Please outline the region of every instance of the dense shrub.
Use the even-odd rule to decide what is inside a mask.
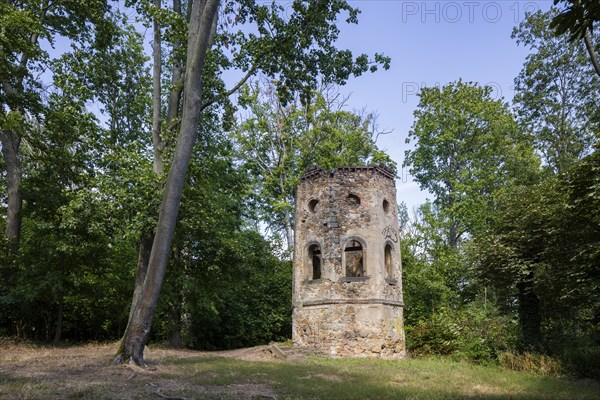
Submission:
[[[477,362],[496,362],[500,352],[513,348],[517,340],[517,328],[515,323],[506,317],[501,315],[492,307],[475,302],[459,311],[444,309],[435,313],[428,319],[419,322],[415,325],[407,328],[407,343],[409,351],[415,356],[430,355],[450,355],[456,358],[466,359]]]
[[[458,350],[458,346],[460,334],[459,327],[447,312],[440,312],[432,315],[429,320],[418,322],[414,327],[407,327],[407,346],[411,354],[416,356],[429,355],[450,355]]]
[[[561,352],[560,356],[564,369],[568,374],[576,376],[596,379],[600,380],[600,346],[591,346],[589,347],[585,347],[567,348]]]

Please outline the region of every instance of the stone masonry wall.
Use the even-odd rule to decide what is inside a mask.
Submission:
[[[314,169],[306,173],[296,190],[296,219],[293,300],[293,340],[295,345],[340,356],[363,356],[392,357],[404,355],[403,310],[399,238],[394,175],[383,166],[337,168],[332,171]],[[320,267],[320,274],[314,275],[314,266]],[[388,266],[386,271],[386,246],[388,254]]]

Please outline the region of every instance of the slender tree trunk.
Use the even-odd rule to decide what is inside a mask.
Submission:
[[[5,295],[5,289],[10,288],[18,272],[16,264],[14,262],[20,242],[21,230],[21,217],[22,201],[21,190],[22,175],[19,157],[19,149],[21,141],[21,136],[16,132],[8,130],[0,130],[0,139],[2,147],[2,154],[7,175],[7,208],[5,234],[6,242],[4,262],[0,264],[0,295]],[[17,337],[23,337],[19,332],[19,322],[16,322],[17,333]]]
[[[159,218],[147,272],[140,299],[136,304],[132,304],[132,315],[114,362],[130,361],[138,365],[144,365],[143,353],[158,301],[165,273],[178,215],[179,207],[186,175],[189,165],[193,148],[198,132],[198,123],[202,106],[202,91],[203,83],[201,78],[207,51],[210,43],[211,29],[217,13],[219,4],[219,0],[197,0],[193,3],[189,26],[186,70],[184,88],[184,99],[181,125],[172,161],[165,184],[165,188],[159,214]]]
[[[21,231],[21,220],[22,198],[20,189],[22,180],[22,175],[19,157],[19,149],[21,141],[20,135],[14,131],[2,130],[0,133],[0,138],[2,145],[2,153],[7,173],[7,192],[8,196],[7,203],[7,214],[5,235],[8,241],[8,252],[11,253],[19,246]]]
[[[162,151],[165,147],[161,137],[161,76],[162,65],[161,54],[161,39],[159,18],[155,18],[153,24],[154,31],[153,42],[153,106],[152,129],[152,136],[154,156],[153,161],[153,172],[160,177],[164,171],[164,164],[162,156]],[[138,257],[138,262],[136,266],[136,275],[135,284],[130,311],[128,319],[128,328],[133,316],[135,310],[142,298],[143,286],[147,272],[154,236],[152,232],[145,232],[141,234]],[[155,0],[155,8],[161,9],[161,0]]]
[[[162,139],[161,118],[161,69],[162,71],[160,25],[155,18],[154,25],[153,56],[153,146],[154,155],[153,162],[153,172],[158,176],[164,175],[164,160],[163,153],[167,143]],[[130,321],[137,303],[141,298],[142,289],[147,271],[154,238],[154,233],[145,232],[140,239],[138,262],[136,268],[136,276],[135,287],[128,322]],[[170,130],[174,127],[172,125],[177,116],[182,89],[182,75],[181,62],[177,58],[173,71],[172,84],[167,113],[167,123]],[[181,4],[180,0],[173,0],[173,10],[181,15]],[[181,45],[178,40],[174,46],[174,51],[178,51]],[[155,7],[161,8],[161,0],[155,0]]]
[[[293,260],[294,240],[294,233],[292,223],[292,218],[287,210],[284,216],[285,222],[286,237],[288,249],[291,253],[291,256]]]
[[[167,122],[169,130],[174,129],[174,123],[179,111],[181,95],[183,88],[183,61],[177,56],[181,48],[181,42],[176,39],[173,45],[174,61],[172,69],[171,88],[168,105],[167,116]],[[173,0],[173,11],[180,15],[181,15],[181,0]]]
[[[293,217],[288,210],[284,210],[284,216],[283,214],[286,235],[287,245],[287,249],[290,255],[290,259],[293,260],[294,242],[293,219]],[[284,178],[283,174],[279,174],[279,184],[281,192],[283,193],[287,192],[285,190]]]
[[[590,56],[591,61],[598,76],[600,76],[600,63],[590,38],[589,34],[588,29],[585,29],[583,38],[587,50]]]
[[[169,311],[169,345],[175,348],[179,348],[183,347],[183,343],[181,333],[181,308],[182,302],[178,295],[177,301],[170,306]]]
[[[153,24],[154,31],[153,48],[153,106],[152,129],[152,136],[154,156],[153,161],[153,172],[160,177],[164,172],[164,164],[162,154],[164,147],[164,143],[161,138],[161,62],[161,46],[160,23],[156,17]],[[136,279],[132,302],[132,306],[129,315],[129,321],[131,320],[135,306],[140,299],[144,280],[147,272],[154,234],[150,232],[143,232],[140,239],[138,262],[136,268]],[[155,8],[161,9],[161,0],[155,0]]]
[[[60,343],[62,335],[63,320],[64,314],[64,294],[62,290],[59,295],[59,299],[57,316],[55,333],[53,341],[54,344],[57,345]]]
[[[19,150],[21,142],[21,137],[18,132],[6,130],[0,130],[0,140],[2,144],[2,151],[7,173],[7,186],[8,204],[6,224],[6,235],[8,242],[8,246],[7,251],[12,254],[18,247],[20,243],[21,229],[22,224],[21,220],[22,196],[20,191],[22,179],[22,173],[19,158]],[[18,96],[22,94],[23,84],[23,78],[22,76],[14,86],[6,80],[2,84],[3,90],[8,94],[14,96]],[[40,25],[44,23],[46,15],[48,11],[48,2],[44,1],[40,9],[41,11],[39,18]],[[19,66],[22,70],[26,70],[29,59],[29,55],[22,53]],[[32,44],[37,44],[39,33],[32,33],[29,39]],[[13,112],[17,112],[23,115],[23,111],[18,104],[10,107]]]
[[[449,231],[449,244],[451,248],[456,249],[458,245],[458,244],[457,223],[454,217],[453,215],[451,218],[451,223]]]
[[[161,52],[161,39],[160,22],[156,16],[153,23],[154,30],[153,49],[153,115],[152,132],[154,155],[153,170],[155,174],[160,175],[164,172],[164,164],[162,156],[162,152],[164,148],[164,144],[161,135],[161,71],[162,67]],[[161,9],[161,0],[155,0],[155,8]]]
[[[147,273],[148,265],[152,248],[152,244],[155,236],[151,234],[142,235],[139,247],[138,262],[136,268],[136,273],[135,286],[132,301],[132,306],[130,310],[128,321],[132,318],[134,306],[141,299],[141,295],[145,278]]]

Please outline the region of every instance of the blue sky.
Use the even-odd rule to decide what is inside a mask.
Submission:
[[[417,90],[423,86],[441,85],[460,79],[491,85],[494,89],[494,96],[510,102],[513,96],[513,81],[521,69],[528,53],[527,49],[517,45],[511,37],[512,28],[523,20],[526,11],[548,10],[552,4],[552,0],[538,1],[503,0],[497,1],[429,1],[368,0],[364,1],[350,1],[351,6],[360,8],[359,25],[340,25],[341,31],[339,47],[349,49],[356,53],[374,54],[379,51],[392,58],[391,70],[378,72],[353,79],[341,89],[342,93],[350,94],[349,108],[361,109],[365,106],[369,111],[378,111],[380,127],[394,132],[379,138],[378,145],[387,151],[397,163],[401,166],[406,148],[405,140],[413,123],[413,113],[418,103]],[[430,195],[421,191],[416,183],[411,180],[407,170],[401,172],[402,179],[397,181],[398,199],[407,203],[409,210],[425,201]]]

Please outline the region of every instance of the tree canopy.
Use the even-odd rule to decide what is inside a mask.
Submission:
[[[415,121],[406,143],[415,142],[415,149],[407,151],[404,163],[421,187],[430,191],[435,197],[435,202],[447,221],[448,243],[455,248],[459,240],[465,233],[472,233],[484,226],[492,207],[495,191],[514,180],[527,180],[537,161],[533,154],[529,137],[520,131],[514,117],[505,103],[491,98],[492,87],[482,87],[473,83],[465,83],[460,80],[441,87],[426,87],[421,90],[419,104],[415,113]]]

